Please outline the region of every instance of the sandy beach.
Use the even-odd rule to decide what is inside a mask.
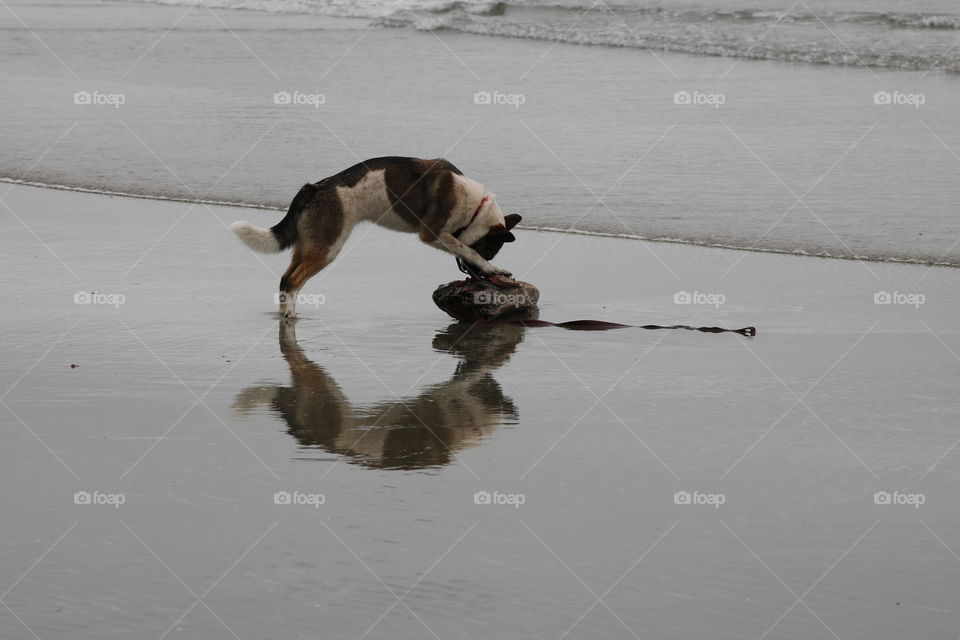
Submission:
[[[540,288],[543,319],[758,327],[758,337],[633,329],[599,332],[493,326],[471,335],[431,305],[430,292],[458,275],[450,257],[377,227],[359,227],[338,262],[308,284],[296,323],[277,319],[272,298],[285,257],[252,255],[226,228],[237,218],[267,226],[277,213],[13,187],[2,197],[9,210],[2,240],[4,304],[2,522],[3,589],[0,634],[5,638],[238,637],[242,638],[477,637],[698,637],[842,638],[953,637],[958,622],[953,597],[960,585],[956,481],[956,270],[817,259],[527,231],[497,261]],[[891,293],[891,304],[874,304],[877,292]],[[692,304],[674,302],[685,291]]]

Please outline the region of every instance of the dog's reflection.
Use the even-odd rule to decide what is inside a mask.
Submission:
[[[236,415],[245,415],[257,406],[268,405],[286,421],[289,433],[304,447],[317,448],[349,457],[352,461],[374,468],[409,469],[439,466],[449,463],[458,450],[475,445],[504,422],[515,421],[518,415],[515,405],[503,392],[491,372],[507,362],[524,336],[524,327],[516,325],[474,325],[455,322],[433,338],[433,348],[457,356],[460,360],[450,380],[426,387],[419,395],[358,406],[351,404],[331,375],[325,369],[309,359],[296,341],[295,322],[281,319],[279,336],[280,350],[291,370],[291,386],[252,386],[239,393],[232,406]]]

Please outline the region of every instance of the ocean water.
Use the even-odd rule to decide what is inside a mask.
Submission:
[[[691,0],[591,2],[587,0],[513,0],[499,3],[486,0],[380,0],[355,2],[348,0],[133,0],[173,5],[370,18],[378,25],[433,30],[445,29],[484,35],[548,40],[561,42],[800,62],[834,64],[866,64],[879,67],[926,70],[933,68],[960,71],[960,52],[951,47],[960,28],[960,8],[949,0],[924,0],[908,3],[885,0]]]
[[[930,1],[903,6],[886,0],[830,2],[682,2],[585,5],[575,3],[349,2],[326,0],[164,0],[160,2],[55,0],[45,3],[16,0],[0,18],[0,88],[4,93],[0,179],[147,196],[285,208],[300,184],[330,175],[364,158],[386,155],[445,156],[496,193],[503,209],[522,213],[526,227],[823,256],[959,265],[960,142],[957,8],[950,2]]]

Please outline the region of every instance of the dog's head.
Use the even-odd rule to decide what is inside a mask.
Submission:
[[[487,233],[470,245],[480,256],[489,261],[497,255],[504,243],[516,241],[511,231],[521,220],[521,216],[517,214],[510,214],[504,217],[504,224],[499,223],[488,229]],[[458,257],[456,261],[460,270],[472,277],[480,279],[484,276],[467,262]]]
[[[486,234],[469,246],[487,261],[491,260],[498,254],[504,243],[515,241],[515,237],[511,231],[522,219],[519,214],[509,214],[504,217],[504,224],[497,224],[489,228]]]

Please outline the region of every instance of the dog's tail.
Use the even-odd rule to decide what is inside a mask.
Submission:
[[[284,218],[277,224],[269,229],[258,228],[245,221],[239,221],[232,224],[230,228],[248,248],[254,251],[264,253],[275,253],[285,250],[296,242],[298,235],[298,222],[302,210],[316,194],[317,186],[310,184],[305,184],[292,201]]]

